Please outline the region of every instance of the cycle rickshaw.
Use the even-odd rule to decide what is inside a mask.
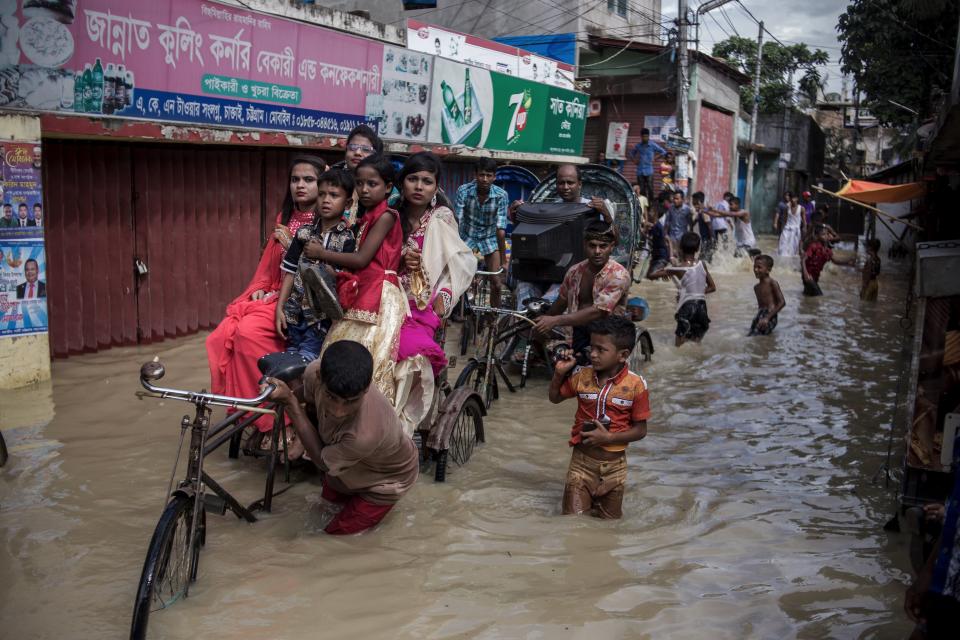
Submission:
[[[206,512],[224,515],[229,510],[239,518],[251,523],[257,521],[256,511],[271,511],[272,499],[287,489],[274,493],[278,461],[286,458],[286,438],[279,437],[284,430],[283,406],[265,402],[275,388],[269,384],[257,397],[241,398],[155,386],[165,373],[165,367],[156,359],[141,366],[140,381],[145,390],[137,392],[138,396],[182,401],[195,405],[194,416],[184,415],[180,422],[181,434],[167,492],[169,496],[149,544],[135,600],[130,636],[132,640],[145,639],[150,614],[188,596],[190,584],[197,579],[200,550],[206,542]],[[426,395],[429,402],[419,423],[415,425],[414,439],[420,452],[421,473],[432,464],[435,481],[445,482],[450,462],[460,467],[469,460],[477,444],[484,441],[483,419],[486,411],[479,395],[471,389],[452,389],[447,382],[445,369]],[[229,444],[229,458],[239,457],[243,432],[264,414],[276,416],[271,434],[263,497],[246,506],[204,471],[204,458],[225,444]],[[272,368],[261,358],[261,373],[288,383],[301,379],[308,363],[301,361]],[[190,433],[185,475],[174,485],[182,448],[188,429]],[[226,407],[234,412],[213,426],[211,420],[213,407]],[[289,462],[285,462],[286,480],[289,484]],[[443,331],[441,327],[439,339],[443,345]]]
[[[473,388],[482,396],[487,407],[498,397],[501,383],[511,392],[525,386],[532,354],[536,353],[552,372],[552,358],[543,343],[534,344],[529,340],[530,328],[534,320],[549,308],[550,302],[541,298],[521,299],[518,310],[493,308],[483,297],[483,280],[500,274],[479,271],[472,295],[464,296],[464,307],[467,311],[460,349],[465,356],[469,342],[480,337],[480,318],[489,317],[486,336],[479,341],[477,354],[469,360],[454,386]],[[526,217],[522,208],[517,214],[518,226],[514,228],[513,239],[512,277],[523,279],[560,281],[567,268],[582,259],[578,232],[574,232],[576,239],[570,239],[570,228],[564,225],[587,210],[573,203],[557,204],[554,211],[530,211]],[[644,238],[641,225],[642,210],[630,184],[620,174],[606,166],[581,165],[582,197],[598,196],[612,203],[619,241],[612,255],[613,259],[633,273],[640,262]],[[555,173],[533,189],[530,199],[531,204],[556,203],[558,199]],[[653,344],[649,333],[641,329],[638,338],[640,357],[648,361],[653,354]],[[528,256],[541,262],[541,273],[550,273],[545,277],[524,277],[522,268]],[[518,237],[538,234],[554,236],[526,251],[522,250]],[[519,381],[514,385],[503,366],[512,359],[518,348],[523,349],[515,361],[520,368]],[[564,338],[563,334],[555,330],[550,338]],[[513,296],[502,296],[508,301]]]

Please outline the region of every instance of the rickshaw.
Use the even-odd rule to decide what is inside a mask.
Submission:
[[[525,386],[532,350],[528,339],[532,320],[545,312],[551,303],[541,298],[522,299],[517,310],[492,308],[477,294],[473,300],[468,293],[463,306],[473,317],[465,319],[461,345],[461,355],[465,354],[470,340],[478,337],[479,327],[481,317],[488,317],[486,338],[480,341],[480,347],[464,368],[455,384],[457,388],[474,388],[482,397],[487,408],[499,395],[500,380],[511,393]],[[581,239],[570,239],[568,224],[574,216],[583,216],[587,209],[580,204],[551,205],[551,211],[532,211],[525,218],[523,207],[517,213],[518,226],[514,228],[514,249],[511,265],[512,277],[517,275],[516,263],[522,263],[526,254],[534,256],[555,283],[561,278],[566,269],[579,259]],[[640,222],[642,211],[630,184],[616,171],[602,165],[582,165],[582,197],[598,196],[607,200],[614,206],[614,217],[619,239],[612,258],[629,270],[633,271],[643,240]],[[529,199],[530,204],[557,202],[556,173],[533,189]],[[521,344],[526,344],[519,363],[521,371],[519,380],[515,385],[505,371],[504,364]],[[547,237],[536,250],[521,253],[516,240],[520,235]],[[648,332],[641,329],[639,336],[639,355],[643,361],[648,361],[653,353],[653,342]],[[541,343],[536,352],[552,371],[551,355]],[[475,289],[481,291],[484,287],[481,279],[499,274],[478,271]],[[564,335],[555,330],[553,338]],[[552,257],[543,260],[544,254]]]
[[[165,367],[156,359],[141,366],[140,381],[145,390],[137,392],[138,397],[178,400],[195,405],[194,416],[184,415],[180,421],[180,440],[167,491],[169,496],[156,526],[146,554],[134,606],[130,636],[132,640],[145,638],[150,614],[188,596],[190,584],[197,580],[200,549],[206,542],[206,512],[225,515],[228,510],[247,522],[257,522],[257,511],[271,512],[273,498],[287,489],[273,492],[278,461],[285,460],[286,482],[290,483],[290,468],[286,455],[287,441],[279,436],[285,429],[283,406],[267,402],[275,386],[269,385],[254,398],[238,398],[209,393],[158,387],[156,383],[165,375]],[[477,444],[484,441],[483,417],[487,413],[478,393],[467,388],[453,390],[447,382],[445,369],[436,381],[431,380],[430,401],[412,436],[420,453],[421,474],[432,465],[435,482],[446,481],[449,462],[461,467],[469,460]],[[204,458],[223,445],[229,442],[229,457],[238,458],[244,431],[264,414],[276,416],[271,433],[264,496],[246,507],[204,471]],[[263,375],[290,383],[301,379],[308,363],[301,359],[271,360],[265,356],[257,362]],[[190,434],[185,475],[174,487],[182,447],[188,430]],[[216,406],[226,407],[234,412],[211,427],[212,408]],[[438,339],[443,345],[444,331],[442,327]]]

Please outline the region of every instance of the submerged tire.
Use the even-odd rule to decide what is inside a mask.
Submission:
[[[8,452],[5,441],[3,437],[2,432],[0,432],[0,467],[4,466],[8,459]]]
[[[148,548],[136,596],[130,634],[131,640],[140,640],[146,638],[147,627],[150,613],[171,605],[186,594],[188,586],[196,577],[199,549],[205,538],[205,512],[201,509],[196,541],[192,549],[188,548],[195,498],[176,494],[168,503],[159,520]]]

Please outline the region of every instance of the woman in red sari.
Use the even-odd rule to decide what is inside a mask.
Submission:
[[[288,188],[273,234],[268,240],[254,275],[244,292],[228,305],[225,318],[207,338],[206,344],[211,375],[211,389],[215,393],[238,397],[250,397],[258,395],[260,375],[256,361],[265,354],[285,350],[284,339],[276,332],[275,315],[278,293],[282,284],[281,260],[295,232],[302,226],[312,224],[316,213],[318,194],[317,178],[326,170],[326,163],[318,157],[305,155],[294,158],[288,174]],[[259,432],[271,431],[274,418],[265,416],[255,422]]]

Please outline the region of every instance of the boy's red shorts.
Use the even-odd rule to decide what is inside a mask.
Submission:
[[[371,528],[378,524],[393,507],[393,504],[383,505],[374,504],[359,496],[345,495],[337,492],[324,483],[321,495],[324,499],[337,504],[343,504],[343,508],[328,525],[324,531],[332,535],[347,535],[361,532]]]

